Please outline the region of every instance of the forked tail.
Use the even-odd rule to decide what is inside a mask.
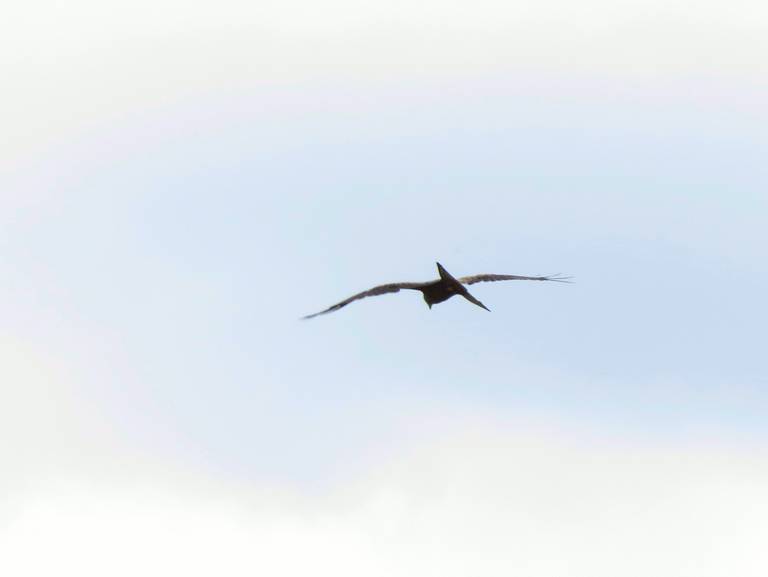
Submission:
[[[442,280],[454,280],[452,281],[458,282],[451,274],[446,271],[442,265],[438,262],[437,265],[440,276]]]

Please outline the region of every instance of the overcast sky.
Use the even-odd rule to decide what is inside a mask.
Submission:
[[[571,2],[301,2],[66,2],[4,2],[0,10],[0,498],[0,570],[3,574],[186,575],[765,575],[768,570],[768,314],[764,300],[768,290],[768,5],[759,1]],[[507,282],[471,286],[492,314],[456,298],[429,309],[416,291],[369,298],[308,322],[297,320],[380,283],[436,279],[436,260],[456,276],[484,273],[573,275],[575,284]]]

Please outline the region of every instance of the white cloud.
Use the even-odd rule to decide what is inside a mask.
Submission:
[[[360,480],[323,497],[303,495],[289,491],[230,484],[164,468],[123,465],[124,475],[88,477],[68,475],[26,500],[16,515],[5,523],[0,542],[3,573],[17,575],[47,575],[67,566],[81,575],[250,574],[281,575],[620,575],[765,575],[768,565],[764,544],[768,538],[768,458],[709,452],[624,452],[584,449],[544,438],[467,430],[381,467]]]
[[[0,574],[26,576],[61,574],[62,568],[79,575],[256,575],[504,575],[513,573],[527,575],[764,575],[768,568],[768,492],[768,457],[719,451],[636,449],[613,442],[610,449],[595,447],[595,438],[566,443],[566,433],[545,433],[533,422],[508,431],[497,417],[450,417],[458,425],[414,449],[403,448],[383,466],[373,458],[368,473],[324,495],[310,495],[280,487],[229,482],[147,459],[103,443],[98,449],[77,431],[95,419],[78,412],[62,366],[44,352],[7,337],[0,340],[0,376],[3,476],[0,486]]]
[[[46,467],[62,453],[71,440],[72,423],[66,376],[62,365],[43,351],[6,335],[0,334],[0,460],[3,464],[3,473],[0,477],[0,491],[6,491],[18,487],[20,480],[27,479],[30,471]],[[0,494],[0,507],[4,500]]]
[[[92,0],[70,0],[66,2],[4,3],[0,13],[0,72],[7,81],[0,95],[1,109],[13,112],[0,118],[0,129],[7,137],[0,154],[15,154],[32,146],[47,146],[63,132],[101,124],[105,119],[169,102],[183,96],[311,78],[363,77],[368,78],[416,77],[426,78],[520,70],[599,74],[638,78],[716,74],[764,81],[768,72],[763,55],[768,47],[768,11],[764,3],[748,0],[733,2],[613,2],[529,1],[512,3],[489,0],[481,2],[352,2],[348,0],[272,2],[96,2]]]

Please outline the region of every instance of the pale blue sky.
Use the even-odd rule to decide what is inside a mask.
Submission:
[[[14,471],[57,468],[78,476],[134,454],[257,490],[267,486],[314,495],[340,490],[379,467],[471,431],[491,429],[501,435],[540,435],[594,451],[719,451],[766,460],[768,377],[766,325],[768,214],[766,69],[763,61],[747,57],[766,44],[766,10],[743,2],[734,11],[714,3],[691,20],[687,3],[673,4],[661,25],[649,13],[607,12],[590,3],[579,33],[570,21],[527,3],[494,23],[492,2],[477,12],[458,3],[440,26],[426,24],[431,4],[419,2],[409,18],[392,8],[362,12],[344,3],[328,4],[346,17],[291,20],[288,8],[270,8],[261,19],[234,3],[231,14],[199,4],[191,10],[162,2],[155,22],[142,11],[92,10],[94,4],[71,3],[86,16],[55,23],[18,7],[17,58],[2,57],[7,69],[0,210],[0,329],[6,343],[54,365],[56,376],[22,377],[38,360],[8,370],[4,384],[8,414],[23,415],[6,433],[17,438]],[[419,293],[407,292],[360,301],[329,315],[301,323],[298,319],[379,283],[437,278],[436,260],[454,274],[569,274],[574,285],[516,282],[474,285],[471,291],[493,311],[491,315],[457,298],[428,310]],[[69,436],[61,449],[35,427],[59,414]],[[506,40],[520,17],[551,40]],[[59,384],[66,383],[61,403],[37,407]],[[677,39],[667,28],[678,22],[699,22]],[[647,22],[633,43],[627,22]],[[421,484],[418,466],[402,465]],[[748,478],[760,487],[764,469]]]

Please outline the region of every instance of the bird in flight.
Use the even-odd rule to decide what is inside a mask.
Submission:
[[[337,310],[356,300],[371,296],[398,292],[402,289],[421,291],[426,302],[431,309],[432,305],[443,302],[455,295],[461,295],[472,303],[490,312],[488,308],[470,294],[464,286],[482,282],[492,282],[506,280],[523,280],[569,282],[569,277],[560,277],[560,275],[532,277],[509,275],[482,274],[456,279],[445,270],[440,263],[436,263],[441,279],[424,282],[412,282],[394,283],[381,285],[355,295],[320,312],[303,317],[302,320],[311,318]]]

